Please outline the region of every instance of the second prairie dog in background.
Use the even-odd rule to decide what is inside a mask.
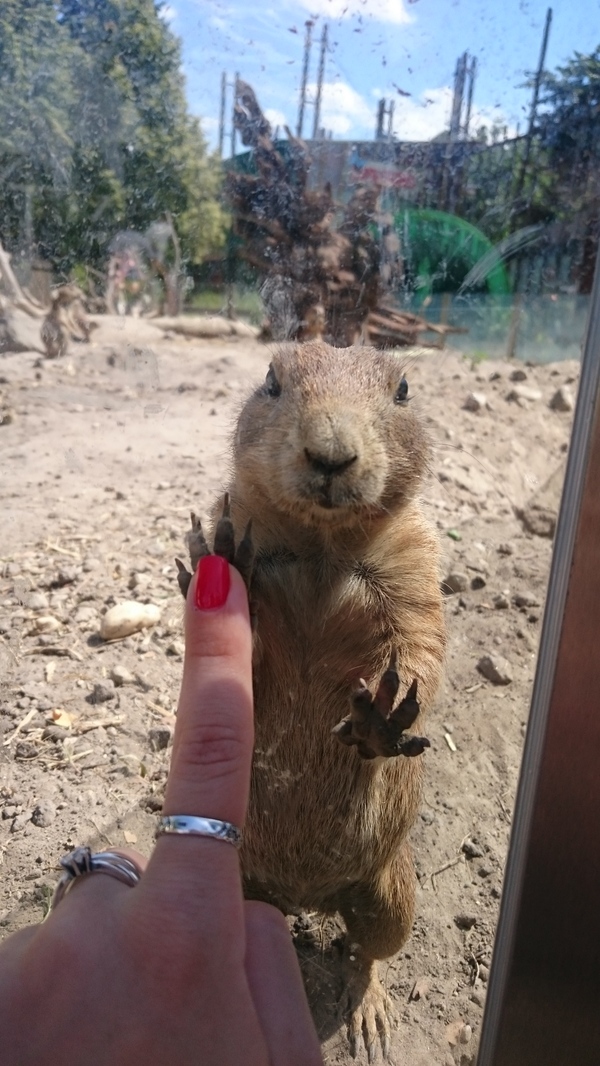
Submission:
[[[65,284],[53,291],[50,310],[43,321],[41,328],[41,338],[45,348],[47,358],[56,358],[66,355],[71,335],[78,340],[89,341],[90,332],[97,325],[86,317],[82,299],[82,293],[78,286],[73,284]]]
[[[342,746],[331,731],[347,714],[361,677],[375,694],[393,655],[398,655],[399,702],[416,679],[422,713],[432,705],[441,677],[445,642],[436,535],[423,515],[418,499],[430,452],[426,430],[412,403],[400,361],[395,356],[362,346],[337,350],[317,341],[282,348],[274,357],[265,382],[251,395],[240,415],[235,436],[233,476],[228,488],[237,540],[251,518],[256,558],[250,593],[258,608],[254,666],[256,744],[249,811],[241,856],[247,896],[272,902],[288,914],[306,909],[342,915],[348,931],[343,961],[353,1050],[364,1037],[372,1062],[379,1030],[385,1055],[390,1041],[387,998],[375,963],[398,952],[411,931],[416,880],[407,836],[418,812],[424,758],[361,758],[357,748]]]

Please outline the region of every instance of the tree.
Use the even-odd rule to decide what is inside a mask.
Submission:
[[[578,53],[555,73],[545,73],[541,85],[541,112],[537,123],[536,138],[546,158],[545,178],[546,194],[552,201],[557,218],[573,223],[583,239],[583,259],[580,270],[579,289],[583,292],[590,292],[598,245],[600,221],[600,45],[588,55]]]
[[[9,222],[3,237],[14,246],[25,243],[23,231],[27,210],[22,189],[30,188],[29,227],[38,246],[65,274],[79,262],[103,267],[108,244],[118,229],[146,230],[151,224],[170,217],[180,238],[184,260],[196,264],[224,240],[226,217],[219,203],[220,169],[216,159],[208,155],[198,121],[188,115],[180,66],[180,46],[152,0],[13,0],[4,0],[0,15],[0,91],[10,85],[10,94],[0,98],[0,206]]]

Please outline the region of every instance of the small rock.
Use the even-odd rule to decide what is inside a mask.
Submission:
[[[41,828],[45,828],[49,826],[54,822],[56,815],[56,809],[52,801],[46,800],[35,807],[31,816],[31,820],[34,825]]]
[[[486,586],[486,579],[482,575],[478,574],[472,578],[471,583],[471,589],[475,591],[482,589]]]
[[[499,593],[493,597],[492,603],[496,609],[508,609],[510,606],[510,602],[507,596],[503,593]]]
[[[431,982],[428,977],[418,977],[415,981],[409,996],[409,1000],[416,1001],[426,998],[430,990]]]
[[[509,542],[504,542],[499,544],[497,550],[499,554],[510,556],[514,553],[514,546]]]
[[[19,741],[15,746],[15,759],[23,761],[35,758],[38,754],[38,748],[34,743],[27,741]]]
[[[89,605],[83,605],[78,608],[73,617],[73,621],[79,625],[85,625],[89,623],[95,624],[97,622],[98,612],[95,608]]]
[[[465,1024],[462,1028],[459,1033],[459,1039],[460,1043],[465,1044],[469,1043],[471,1039],[472,1035],[472,1029],[469,1024]]]
[[[537,607],[540,605],[540,598],[533,593],[525,591],[514,595],[514,602],[517,607],[526,607],[524,608]]]
[[[487,983],[489,976],[489,970],[488,965],[480,964],[479,971],[479,978],[483,983]]]
[[[518,385],[508,393],[506,399],[510,402],[515,402],[521,406],[527,405],[529,403],[538,401],[542,399],[542,394],[540,390],[523,385]]]
[[[463,409],[474,413],[478,413],[488,408],[489,404],[485,394],[478,392],[469,392],[463,404]]]
[[[96,683],[93,688],[92,692],[88,698],[88,702],[95,704],[103,703],[112,700],[116,698],[116,694],[113,681],[107,680],[106,682]]]
[[[76,582],[80,575],[80,571],[78,567],[74,566],[64,566],[58,572],[56,583],[61,587]]]
[[[527,380],[527,375],[524,369],[518,368],[513,370],[509,377],[510,381],[515,382],[522,382]]]
[[[477,669],[486,679],[497,685],[509,685],[512,681],[512,675],[509,664],[505,658],[497,654],[492,655],[485,655],[480,658],[477,664]]]
[[[183,641],[179,640],[174,640],[166,647],[166,654],[174,656],[183,656],[185,651],[185,645]]]
[[[25,594],[22,599],[25,606],[32,610],[43,610],[49,608],[49,602],[48,597],[43,593],[38,591],[34,591]]]
[[[171,741],[172,733],[168,727],[155,727],[150,729],[148,735],[153,750],[157,751],[166,749]]]
[[[61,623],[56,617],[49,615],[39,615],[34,621],[31,634],[49,633],[58,631],[62,627]]]
[[[483,857],[483,849],[474,841],[468,838],[463,842],[462,849],[463,853],[470,859]]]
[[[22,830],[31,821],[33,812],[30,810],[17,815],[14,819],[11,826],[11,834]]]
[[[16,817],[18,813],[17,807],[13,806],[5,806],[2,811],[2,819],[7,820],[12,819]]]
[[[110,678],[117,687],[135,683],[135,677],[123,664],[118,664],[112,668],[109,675]]]
[[[446,593],[456,593],[466,591],[469,584],[468,577],[465,573],[459,572],[451,572],[446,577],[442,583],[442,591]]]
[[[463,1034],[466,1029],[470,1030],[471,1027],[465,1024],[462,1019],[459,1018],[448,1025],[445,1031],[447,1041],[451,1046],[455,1046],[456,1044],[468,1042],[470,1038],[470,1031],[466,1041],[463,1039]]]
[[[160,620],[161,613],[159,607],[153,604],[143,604],[136,601],[125,601],[109,609],[101,620],[100,631],[101,638],[106,641],[120,639],[146,628],[156,625]]]
[[[136,571],[131,573],[128,583],[128,588],[132,590],[135,589],[142,591],[146,590],[150,586],[152,579],[151,575],[147,573]]]
[[[470,930],[476,925],[477,919],[476,915],[464,914],[459,914],[454,917],[454,921],[457,927],[462,930]]]
[[[45,728],[42,734],[42,738],[51,740],[55,743],[60,743],[69,736],[69,731],[61,727],[61,726],[49,724]]]
[[[561,386],[553,395],[549,403],[550,409],[559,412],[569,412],[573,411],[575,404],[575,398],[572,390],[565,386]]]
[[[474,991],[470,996],[470,1000],[474,1003],[482,1009],[485,1005],[486,996],[484,991]]]
[[[481,865],[478,869],[478,875],[483,878],[486,878],[492,875],[493,871],[493,868],[487,865]]]

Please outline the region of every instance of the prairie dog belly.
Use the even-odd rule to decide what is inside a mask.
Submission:
[[[291,564],[282,578],[259,574],[256,584],[259,612],[259,637],[255,665],[255,750],[250,806],[242,858],[245,875],[271,895],[299,906],[315,906],[341,888],[389,862],[413,817],[413,802],[400,806],[394,801],[399,789],[417,804],[421,761],[401,759],[366,762],[337,742],[331,728],[348,712],[350,696],[362,675],[370,680],[382,674],[390,654],[391,634],[380,619],[370,617],[356,596],[356,578],[351,570],[317,582],[307,597],[306,574]]]

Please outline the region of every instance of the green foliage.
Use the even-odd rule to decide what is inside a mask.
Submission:
[[[219,162],[208,154],[198,121],[187,114],[178,42],[160,15],[161,5],[145,0],[1,0],[0,21],[0,238],[12,249],[32,243],[66,275],[77,262],[104,267],[109,242],[120,229],[146,230],[152,223],[171,215],[179,236],[184,259],[193,267],[223,243],[227,219],[219,203],[221,178]]]
[[[542,79],[540,96],[541,108],[536,131],[540,147],[546,156],[548,169],[552,177],[548,190],[554,196],[558,214],[568,217],[580,211],[586,211],[593,206],[597,211],[600,188],[600,45],[593,53],[586,55],[578,53],[563,67],[559,67],[555,73],[546,73]]]

